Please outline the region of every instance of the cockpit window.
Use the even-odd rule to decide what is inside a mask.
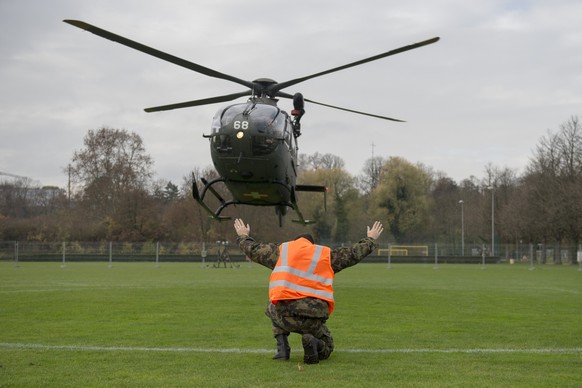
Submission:
[[[278,140],[277,140],[270,136],[263,136],[255,135],[252,139],[252,150],[254,155],[266,155],[272,152],[277,148]]]
[[[221,121],[221,125],[223,126],[233,122],[236,117],[240,114],[244,112],[247,105],[239,104],[228,107],[228,108],[225,109],[223,115],[222,113]]]
[[[211,127],[211,133],[214,134],[218,132],[221,126],[220,122],[221,118],[221,115],[223,110],[222,109],[218,111],[213,118],[212,124]]]
[[[247,103],[245,104],[235,104],[219,110],[214,116],[211,129],[212,134],[216,134],[221,128],[232,124],[237,121],[240,121],[242,117],[247,119],[250,127],[257,133],[273,136],[281,139],[286,136],[287,114],[275,106],[264,104]]]
[[[280,115],[280,111],[278,108],[271,106],[264,106],[252,112],[251,115],[252,122],[258,124],[256,127],[259,133],[263,133],[273,135],[280,131],[277,123],[277,119]]]
[[[246,104],[236,104],[232,105],[219,109],[216,113],[213,119],[211,130],[213,134],[217,133],[220,129],[223,126],[234,121],[234,118],[245,110]]]
[[[257,102],[250,102],[239,104],[234,104],[218,110],[213,119],[211,140],[213,148],[220,153],[233,153],[233,147],[238,147],[245,143],[234,139],[250,139],[251,151],[253,155],[266,155],[275,151],[279,145],[285,143],[290,152],[295,152],[294,138],[292,132],[291,124],[288,114],[280,109],[275,105]],[[240,137],[236,136],[239,132],[244,134]]]

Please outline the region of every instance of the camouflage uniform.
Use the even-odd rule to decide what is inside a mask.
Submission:
[[[329,316],[329,308],[327,302],[321,299],[307,297],[300,299],[279,301],[275,304],[268,302],[265,314],[272,320],[272,332],[274,337],[281,335],[287,335],[291,332],[302,334],[311,334],[326,345],[318,351],[320,360],[328,359],[334,349],[333,337],[325,323]],[[371,253],[377,247],[374,239],[367,237],[350,247],[334,249],[330,252],[331,266],[335,274],[342,270],[358,263]],[[257,242],[249,236],[243,236],[238,238],[239,245],[244,254],[253,261],[270,269],[274,269],[279,257],[279,246],[275,244],[262,244]]]

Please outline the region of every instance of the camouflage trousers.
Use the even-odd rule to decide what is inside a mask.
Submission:
[[[322,341],[324,345],[323,350],[319,350],[319,359],[322,360],[329,358],[334,349],[334,342],[326,323],[328,316],[328,311],[327,303],[321,304],[322,300],[317,300],[310,298],[289,301],[280,301],[276,304],[269,302],[266,309],[265,314],[271,319],[273,336],[281,335],[289,335],[291,332],[301,334],[310,334]]]

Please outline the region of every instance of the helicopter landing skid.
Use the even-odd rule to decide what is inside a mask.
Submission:
[[[211,185],[219,181],[225,181],[222,179],[216,179],[210,182],[210,183],[203,178],[200,179],[204,185],[201,195],[198,189],[195,176],[193,174],[192,193],[193,198],[201,205],[201,207],[209,213],[211,218],[219,221],[230,220],[232,217],[224,216],[220,216],[220,214],[224,208],[235,203],[234,201],[225,201],[222,197],[217,191],[213,189]],[[204,201],[204,197],[207,191],[209,191],[219,200],[221,205],[219,207],[216,211],[214,211],[208,207],[208,206]]]
[[[313,185],[295,185],[295,192],[299,191],[314,192],[322,192],[324,195],[324,210],[328,210],[326,208],[327,187],[323,186]],[[294,199],[294,205],[290,207],[292,207],[300,218],[296,220],[292,220],[292,222],[305,224],[304,225],[317,223],[313,220],[308,220],[304,218],[297,205],[295,197]],[[280,225],[281,223],[281,217],[280,219]]]
[[[202,177],[200,180],[205,186],[200,193],[196,181],[196,179],[193,175],[192,193],[193,197],[210,216],[211,218],[219,221],[230,220],[230,216],[221,216],[220,213],[227,207],[231,205],[244,204],[248,203],[236,200],[226,200],[212,187],[215,183],[227,181],[222,177],[208,181]],[[299,218],[291,221],[305,225],[315,223],[316,221],[305,219],[298,206],[295,195],[291,195],[291,202],[285,202],[276,204],[264,205],[262,206],[276,206],[276,211],[279,217],[279,226],[283,225],[283,217],[286,213],[287,207],[292,208]],[[323,192],[325,199],[327,188],[323,186],[301,185],[297,185],[291,190],[293,194],[297,191]],[[214,197],[218,200],[220,204],[214,212],[205,202],[204,199],[207,192],[212,193]],[[326,202],[324,199],[324,208],[326,208]]]

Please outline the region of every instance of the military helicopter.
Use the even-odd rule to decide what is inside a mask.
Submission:
[[[242,92],[147,108],[145,112],[155,112],[232,101],[238,98],[249,96],[246,102],[233,104],[219,109],[213,119],[210,134],[202,136],[209,139],[212,161],[220,177],[209,181],[202,177],[203,189],[199,191],[195,176],[193,180],[193,197],[215,220],[225,220],[231,217],[221,216],[221,212],[231,205],[274,206],[281,225],[289,207],[294,210],[298,218],[292,221],[307,224],[314,222],[305,218],[299,209],[297,191],[325,193],[328,189],[324,186],[297,184],[297,168],[298,146],[297,139],[301,134],[301,119],[305,112],[305,102],[390,121],[402,122],[402,120],[330,105],[305,98],[301,93],[289,94],[281,90],[311,79],[428,45],[439,41],[439,36],[338,67],[279,83],[269,78],[259,78],[253,81],[244,80],[197,64],[158,50],[84,22],[67,18],[66,23],[126,46],[204,75],[236,83],[248,88]],[[278,98],[292,99],[294,108],[290,115],[277,106]],[[224,199],[213,186],[223,182],[232,195],[232,199]],[[218,208],[212,210],[204,199],[209,192],[220,202]]]

